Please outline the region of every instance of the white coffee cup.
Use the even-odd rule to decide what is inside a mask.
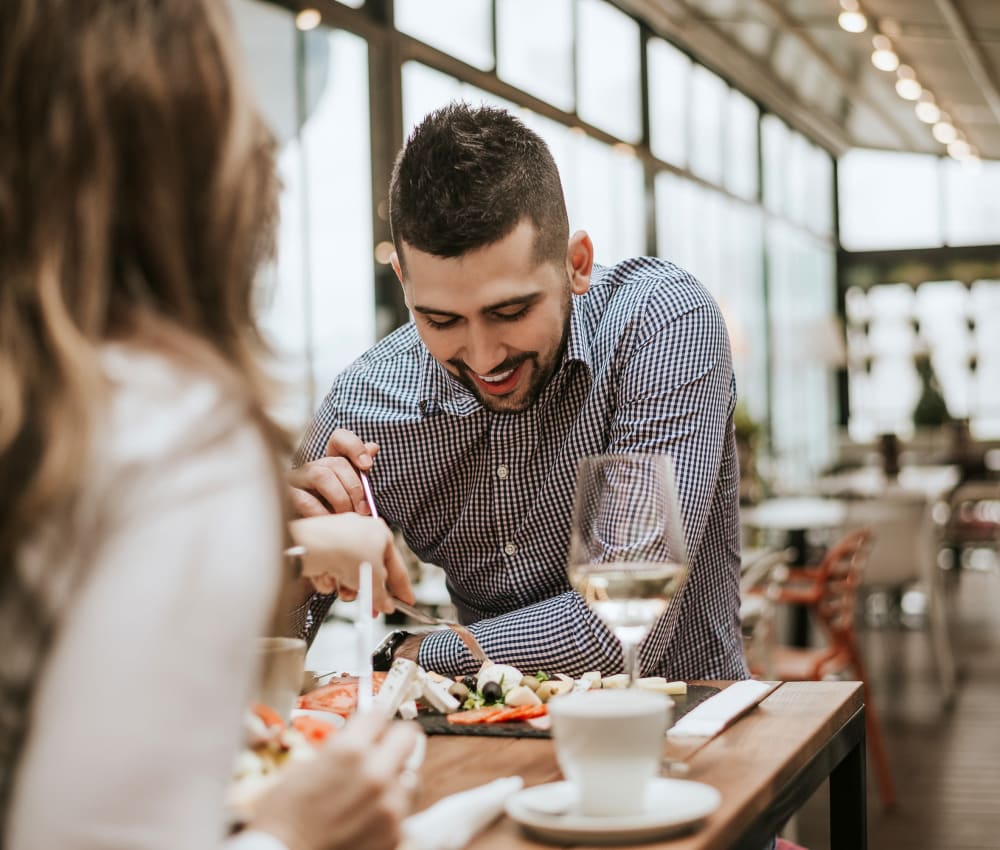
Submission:
[[[673,701],[661,694],[633,689],[584,691],[553,699],[548,705],[558,762],[565,777],[574,785],[578,795],[578,813],[587,816],[602,817],[641,814],[644,809],[645,792],[652,779],[658,775],[666,731],[672,713]]]
[[[290,719],[291,712],[295,705],[302,682],[307,647],[304,640],[288,637],[262,637],[257,639],[256,647],[258,666],[258,683],[252,695],[252,701],[264,704],[277,712],[287,724]]]

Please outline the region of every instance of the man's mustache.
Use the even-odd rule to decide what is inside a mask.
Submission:
[[[501,373],[515,368],[528,360],[537,360],[538,352],[526,352],[508,358],[489,372],[484,375],[488,376]],[[456,358],[446,361],[460,372],[470,375],[477,375],[484,374],[473,371],[464,361]]]

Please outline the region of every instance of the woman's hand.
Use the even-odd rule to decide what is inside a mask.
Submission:
[[[289,765],[279,783],[263,797],[249,828],[273,834],[291,850],[394,850],[399,842],[402,819],[408,814],[411,803],[411,788],[401,775],[421,733],[413,724],[389,721],[370,714],[354,719],[311,759]]]
[[[359,564],[366,561],[372,565],[373,606],[376,612],[391,613],[394,609],[390,596],[396,596],[410,603],[415,601],[407,570],[389,529],[381,520],[352,513],[308,517],[292,521],[289,526],[294,542],[305,547],[306,553],[303,557],[303,576],[311,580],[316,590],[322,593],[337,591],[346,601],[355,598],[359,585]]]

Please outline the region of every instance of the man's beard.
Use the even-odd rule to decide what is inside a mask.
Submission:
[[[482,406],[494,412],[507,413],[522,412],[534,406],[550,380],[555,373],[566,349],[570,328],[571,311],[567,309],[562,335],[560,342],[550,359],[544,363],[540,362],[538,351],[527,352],[508,358],[491,371],[500,373],[530,362],[533,367],[529,385],[520,399],[494,396],[490,396],[481,390],[471,375],[471,371],[463,361],[451,360],[447,363],[456,370],[455,378],[473,393]],[[571,304],[571,295],[566,301]]]

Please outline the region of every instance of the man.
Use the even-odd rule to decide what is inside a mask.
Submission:
[[[632,259],[610,268],[594,266],[592,241],[583,230],[570,235],[558,170],[543,140],[503,110],[454,104],[431,114],[416,128],[396,161],[390,191],[390,219],[396,251],[391,260],[414,320],[379,342],[336,379],[299,452],[301,467],[292,474],[293,498],[300,514],[368,509],[356,470],[370,470],[377,508],[422,559],[443,566],[454,605],[490,657],[527,669],[578,674],[588,670],[618,671],[623,663],[619,643],[568,585],[566,567],[574,481],[579,457],[599,453],[668,453],[674,461],[692,568],[679,615],[657,623],[639,651],[644,672],[676,678],[745,678],[738,624],[738,475],[733,434],[734,382],[726,326],[712,297],[686,272],[653,258]],[[476,669],[469,652],[452,632],[407,637],[394,651],[440,673],[456,675]],[[314,622],[330,603],[314,599]]]

